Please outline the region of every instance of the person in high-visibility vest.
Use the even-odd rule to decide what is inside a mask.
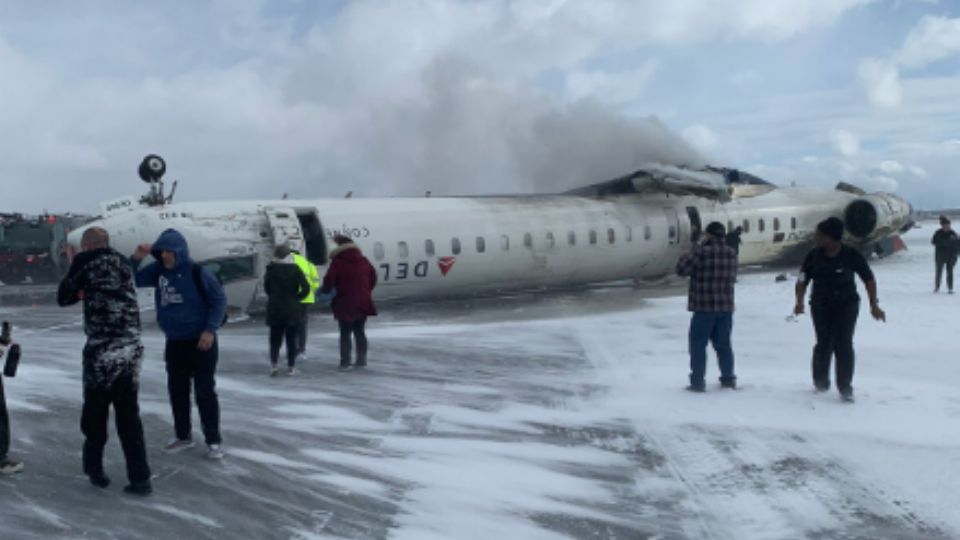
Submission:
[[[302,311],[298,331],[299,361],[304,360],[307,334],[307,321],[308,317],[307,308],[315,302],[315,293],[320,285],[320,279],[315,265],[303,256],[296,250],[292,250],[292,255],[295,263],[303,273],[310,287],[310,292],[301,302]]]

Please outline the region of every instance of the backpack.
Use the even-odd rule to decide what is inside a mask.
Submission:
[[[208,304],[208,297],[202,278],[202,266],[198,264],[194,263],[192,267],[192,277],[196,288],[205,304]],[[220,324],[222,326],[228,322],[228,313],[225,309],[223,319]],[[222,284],[219,277],[215,274],[213,274],[217,281]]]

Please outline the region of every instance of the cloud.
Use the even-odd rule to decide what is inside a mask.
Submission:
[[[960,18],[951,18],[939,16],[926,16],[907,35],[900,49],[894,56],[895,62],[905,68],[912,69],[921,68],[938,61],[960,54]]]
[[[904,172],[906,169],[903,165],[898,162],[894,160],[885,160],[877,165],[877,169],[882,172],[888,174],[896,174]]]
[[[900,79],[902,71],[921,69],[933,63],[960,54],[960,18],[950,18],[939,16],[926,16],[905,37],[899,49],[888,58],[868,58],[861,61],[858,67],[857,75],[871,102],[875,105],[885,108],[894,108],[901,104],[903,97],[902,85]]]
[[[848,157],[854,156],[860,152],[860,141],[854,134],[849,131],[841,129],[835,129],[830,134],[830,139],[835,149],[842,155]]]
[[[868,96],[871,103],[880,107],[891,108],[899,106],[903,100],[903,95],[898,67],[894,64],[884,60],[872,59],[864,59],[858,67],[858,77]]]
[[[614,72],[595,70],[573,70],[566,73],[566,95],[570,100],[593,99],[613,105],[621,105],[638,99],[657,71],[659,64],[654,58],[645,62],[638,68],[630,71]]]

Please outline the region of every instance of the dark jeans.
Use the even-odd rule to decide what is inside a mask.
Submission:
[[[297,330],[297,342],[298,346],[297,351],[299,353],[305,353],[306,342],[307,336],[308,314],[307,308],[308,304],[301,304],[302,308],[301,316]]]
[[[351,355],[352,341],[356,340],[356,365],[361,366],[366,365],[368,343],[365,333],[365,326],[366,318],[355,321],[338,321],[340,332],[340,367],[346,367],[351,365]]]
[[[10,435],[9,418],[6,405],[2,379],[2,375],[0,375],[0,460],[6,459],[9,451],[10,443]]]
[[[84,398],[81,421],[81,429],[86,438],[83,447],[83,470],[86,475],[103,475],[102,459],[108,435],[109,408],[113,405],[117,432],[126,460],[127,476],[131,483],[142,482],[150,479],[151,474],[147,461],[143,430],[139,414],[138,397],[138,387],[131,374],[120,376],[109,389],[90,386],[84,388]]]
[[[208,351],[197,350],[197,339],[182,341],[167,340],[165,354],[168,392],[174,419],[176,438],[183,440],[192,438],[190,395],[192,379],[203,432],[207,444],[221,444],[221,439],[219,428],[220,413],[218,399],[215,389],[215,372],[218,359],[218,343],[216,339]]]
[[[694,312],[691,320],[689,332],[690,375],[690,385],[700,387],[704,386],[706,366],[706,349],[708,342],[712,343],[717,355],[721,376],[721,382],[735,381],[736,377],[734,373],[734,356],[731,344],[731,337],[733,321],[733,312]]]
[[[828,387],[830,383],[830,365],[832,356],[836,355],[836,380],[838,389],[842,391],[850,389],[854,370],[855,357],[853,345],[853,338],[860,307],[859,299],[835,305],[811,305],[811,315],[816,335],[817,342],[813,350],[812,369],[814,383],[819,387]]]
[[[286,345],[287,361],[289,367],[294,367],[296,358],[298,351],[297,345],[299,326],[295,323],[288,326],[270,326],[270,331],[269,340],[271,364],[275,366],[278,362],[281,345],[285,336]]]
[[[945,268],[946,271],[946,279],[948,290],[953,291],[953,272],[957,259],[956,257],[949,257],[935,256],[935,263],[936,267],[935,276],[935,288],[939,290]]]

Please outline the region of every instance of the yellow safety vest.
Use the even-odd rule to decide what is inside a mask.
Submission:
[[[306,278],[310,289],[309,294],[300,302],[306,304],[313,304],[315,301],[315,292],[320,286],[320,279],[316,267],[304,257],[296,253],[292,253],[294,261]]]

